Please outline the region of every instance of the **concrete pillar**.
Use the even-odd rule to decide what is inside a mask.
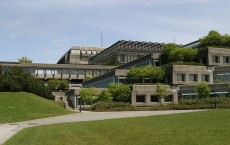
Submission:
[[[160,102],[162,105],[165,101],[165,98],[164,97],[160,97]]]
[[[174,94],[173,95],[173,103],[178,104],[178,94],[176,93]]]
[[[150,105],[151,103],[151,96],[148,92],[146,95],[146,103],[145,101],[146,105]]]
[[[136,106],[136,93],[134,92],[132,92],[131,101],[133,106]]]

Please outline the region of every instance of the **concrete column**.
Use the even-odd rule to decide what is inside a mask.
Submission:
[[[201,73],[198,73],[197,76],[197,82],[201,82],[202,76],[201,78]]]
[[[178,94],[176,93],[177,94],[173,94],[173,103],[178,104]]]
[[[146,103],[145,101],[146,105],[150,105],[151,101],[151,96],[148,92],[146,95]]]
[[[131,101],[133,106],[136,106],[136,93],[134,92],[132,92]]]
[[[165,101],[165,98],[164,97],[160,97],[160,102],[162,105]]]

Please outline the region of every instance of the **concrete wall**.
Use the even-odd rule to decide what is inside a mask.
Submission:
[[[208,50],[208,60],[209,64],[207,65],[213,65],[211,66],[215,65],[219,65],[217,66],[222,65],[229,65],[230,63],[230,59],[228,63],[224,62],[224,57],[230,57],[230,49],[223,48],[219,48],[209,47]],[[217,63],[213,62],[213,56],[218,56],[219,58],[219,62]]]
[[[199,83],[203,81],[205,82],[205,80],[202,80],[202,76],[203,78],[206,74],[209,78],[207,82],[208,83],[213,83],[213,68],[211,67],[202,66],[186,65],[172,65],[166,69],[166,78],[168,75],[168,78],[167,83],[176,85],[183,84]],[[190,80],[190,75],[196,75],[196,81]],[[182,80],[182,81],[178,79],[178,75],[184,75],[184,80]]]
[[[152,95],[156,95],[156,91],[157,87],[156,85],[133,85],[132,98],[131,97],[132,103],[132,105],[135,106],[151,106],[161,103],[166,103],[164,98],[159,98],[159,102],[151,102],[151,97]],[[177,92],[177,90],[176,89],[171,87],[168,85],[163,85],[165,88],[168,94],[172,96],[172,102],[174,103],[178,103]],[[146,96],[145,97],[145,101],[143,102],[137,102],[136,97],[142,95]]]

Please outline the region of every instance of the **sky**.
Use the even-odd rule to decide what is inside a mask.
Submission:
[[[215,30],[223,34],[230,34],[230,0],[0,0],[0,61],[11,61],[16,62],[20,58],[25,56],[33,60],[34,63],[56,63],[63,54],[69,50],[71,46],[77,45],[101,47],[101,30],[103,38],[103,47],[107,47],[120,40],[127,40],[153,42],[166,43],[171,43],[175,41],[178,44],[186,44],[194,41],[208,34],[209,30]]]

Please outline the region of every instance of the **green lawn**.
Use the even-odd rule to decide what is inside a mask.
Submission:
[[[158,116],[134,118],[98,121],[75,123],[47,125],[24,129],[18,134],[8,141],[5,145],[70,145],[230,145],[230,139],[229,135],[230,131],[230,110],[213,110],[209,111],[182,114],[166,115]]]
[[[63,104],[55,102],[54,101],[45,99],[36,95],[30,93],[20,92],[0,92],[0,123],[13,122],[28,120],[53,116],[62,115],[71,113],[71,112],[64,109]]]

